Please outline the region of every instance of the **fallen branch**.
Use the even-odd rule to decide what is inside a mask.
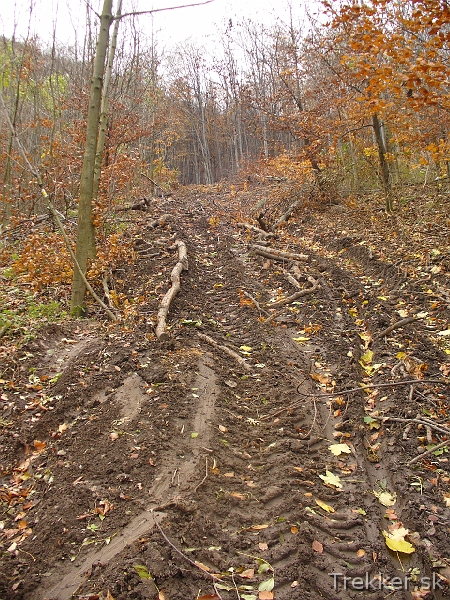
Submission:
[[[450,440],[446,440],[424,452],[414,458],[407,463],[407,466],[410,466],[418,462],[423,458],[432,454],[437,450],[446,446],[450,446]]]
[[[239,363],[243,367],[247,370],[251,370],[251,367],[246,363],[244,359],[235,352],[228,347],[227,346],[218,344],[214,339],[207,335],[202,333],[197,333],[198,337],[216,348],[220,349],[231,357]]]
[[[107,275],[105,275],[102,281],[103,288],[105,293],[105,296],[107,299],[110,307],[113,307],[113,303],[111,298],[110,293],[107,282]]]
[[[308,255],[285,252],[277,250],[271,248],[270,251],[266,248],[261,246],[255,245],[251,245],[250,248],[257,254],[266,258],[278,261],[294,260],[301,261],[308,261],[309,257]]]
[[[171,273],[171,280],[172,286],[162,299],[157,316],[157,324],[155,332],[158,339],[162,341],[168,340],[169,336],[166,331],[166,319],[172,301],[178,293],[180,289],[180,276],[183,271],[188,269],[187,250],[185,243],[183,241],[177,240],[174,245],[174,246],[178,248],[178,261]]]
[[[269,317],[271,316],[269,312],[262,308],[256,299],[247,292],[243,290],[242,292],[244,296],[251,300],[260,313],[261,315],[261,313]]]
[[[446,428],[445,426],[433,423],[420,418],[405,418],[385,416],[380,418],[384,421],[390,420],[394,422],[407,423],[409,424],[414,423],[424,426],[426,428],[430,428],[435,430],[446,435],[450,436],[450,429]],[[450,444],[450,440],[446,441]]]
[[[396,329],[403,327],[403,326],[419,320],[424,317],[407,317],[393,324],[384,330],[376,336],[376,339],[380,339],[384,337]]]
[[[313,283],[312,287],[299,291],[288,297],[278,301],[279,302],[272,303],[267,305],[268,307],[275,308],[288,304],[302,297],[312,293],[320,286],[319,282],[311,277],[307,277],[309,282]]]
[[[265,231],[251,224],[243,222],[244,223],[237,223],[237,227],[244,229],[250,230],[262,236],[267,238],[271,238],[275,237],[275,234],[270,232]]]
[[[165,190],[151,178],[146,174],[141,172],[140,175],[142,176],[151,182],[155,187],[160,189],[162,193],[162,196],[165,197]]]
[[[316,395],[308,394],[303,394],[299,391],[297,386],[297,393],[303,396],[313,396],[317,398],[323,397],[321,398],[335,397],[359,391],[363,391],[368,388],[373,389],[407,385],[420,384],[424,385],[429,384],[449,385],[448,381],[438,380],[425,380],[418,379],[414,380],[408,380],[396,382],[380,384],[364,384],[359,387],[340,391],[336,392],[324,393]]]
[[[300,284],[298,280],[296,279],[289,273],[284,269],[282,269],[283,273],[288,281],[294,287],[299,290],[301,290],[302,289]]]
[[[296,208],[303,202],[303,198],[293,203],[283,215],[277,220],[273,226],[273,230],[276,230],[282,223],[287,221]]]

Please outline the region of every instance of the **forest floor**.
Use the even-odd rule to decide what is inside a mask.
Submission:
[[[0,464],[1,468],[1,600],[138,599],[183,600],[208,599],[393,599],[450,597],[450,266],[448,198],[408,201],[389,217],[377,202],[362,209],[349,204],[299,209],[269,242],[271,248],[308,256],[305,260],[272,261],[254,253],[258,233],[238,226],[268,190],[262,186],[239,191],[214,187],[184,189],[172,197],[157,200],[148,212],[124,211],[120,217],[132,223],[136,261],[115,274],[116,295],[137,306],[134,319],[111,325],[93,304],[90,319],[43,323],[33,340],[19,346],[6,333],[2,339]],[[168,316],[169,340],[161,342],[154,335],[155,317],[177,259],[173,235],[186,243],[189,265]],[[309,290],[292,302],[276,307],[272,304],[301,290]],[[148,223],[164,214],[170,214],[164,227],[149,228]],[[437,205],[444,216],[436,220]]]

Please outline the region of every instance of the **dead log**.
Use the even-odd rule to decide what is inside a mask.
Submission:
[[[291,205],[288,209],[274,224],[272,229],[275,230],[284,222],[286,222],[295,210],[304,200],[303,199],[299,200],[298,200]]]
[[[285,252],[273,249],[272,248],[268,249],[264,247],[257,245],[251,245],[250,248],[257,254],[266,258],[278,261],[294,260],[301,261],[308,261],[309,257],[308,255]]]
[[[272,238],[275,234],[263,230],[251,224],[244,222],[242,223],[237,223],[237,227],[244,229],[250,230],[264,237],[268,238]]]
[[[250,365],[246,363],[244,359],[235,352],[228,347],[227,346],[218,344],[215,340],[206,334],[198,333],[199,338],[205,341],[214,347],[220,349],[231,357],[238,362],[241,366],[247,370],[251,370]]]
[[[312,283],[312,287],[299,291],[288,297],[278,301],[278,302],[273,303],[266,305],[271,308],[276,308],[284,305],[289,304],[304,296],[308,295],[314,292],[320,286],[319,282],[311,277],[308,277],[308,281]]]
[[[186,245],[182,240],[177,240],[173,246],[178,249],[178,261],[171,273],[171,281],[172,285],[161,301],[157,316],[157,324],[155,332],[158,339],[162,341],[168,340],[169,336],[166,331],[166,320],[172,300],[173,300],[179,291],[181,286],[180,281],[181,272],[188,269],[187,250]]]

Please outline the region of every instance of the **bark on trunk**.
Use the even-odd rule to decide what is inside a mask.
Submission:
[[[92,77],[87,121],[86,142],[81,176],[78,215],[78,224],[76,246],[76,259],[83,273],[86,274],[87,260],[95,256],[95,230],[92,218],[92,207],[95,163],[100,119],[101,100],[103,79],[105,68],[105,62],[109,41],[109,31],[112,21],[112,0],[104,0],[99,34],[97,44]],[[75,316],[81,316],[85,314],[84,302],[86,290],[86,283],[75,268],[72,285],[71,313]]]

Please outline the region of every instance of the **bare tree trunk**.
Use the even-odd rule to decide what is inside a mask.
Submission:
[[[100,118],[100,125],[96,151],[94,178],[93,189],[93,201],[97,199],[100,181],[102,164],[106,138],[108,114],[109,92],[112,69],[117,43],[117,38],[122,6],[122,0],[117,1],[116,18],[112,34],[105,75],[102,91]]]
[[[386,145],[382,129],[382,125],[377,114],[372,115],[372,123],[377,144],[381,170],[382,181],[386,197],[386,210],[390,212],[393,208],[392,203],[391,189],[390,172],[389,165],[386,157],[387,153]]]
[[[76,259],[85,275],[87,267],[87,259],[95,257],[95,230],[92,218],[92,208],[94,185],[94,174],[100,118],[101,102],[103,78],[105,70],[105,60],[109,43],[109,32],[112,21],[112,0],[104,0],[92,76],[87,121],[86,142],[81,175],[76,248]],[[71,313],[75,316],[82,316],[84,312],[84,301],[86,290],[86,285],[78,270],[75,268],[72,285]]]

